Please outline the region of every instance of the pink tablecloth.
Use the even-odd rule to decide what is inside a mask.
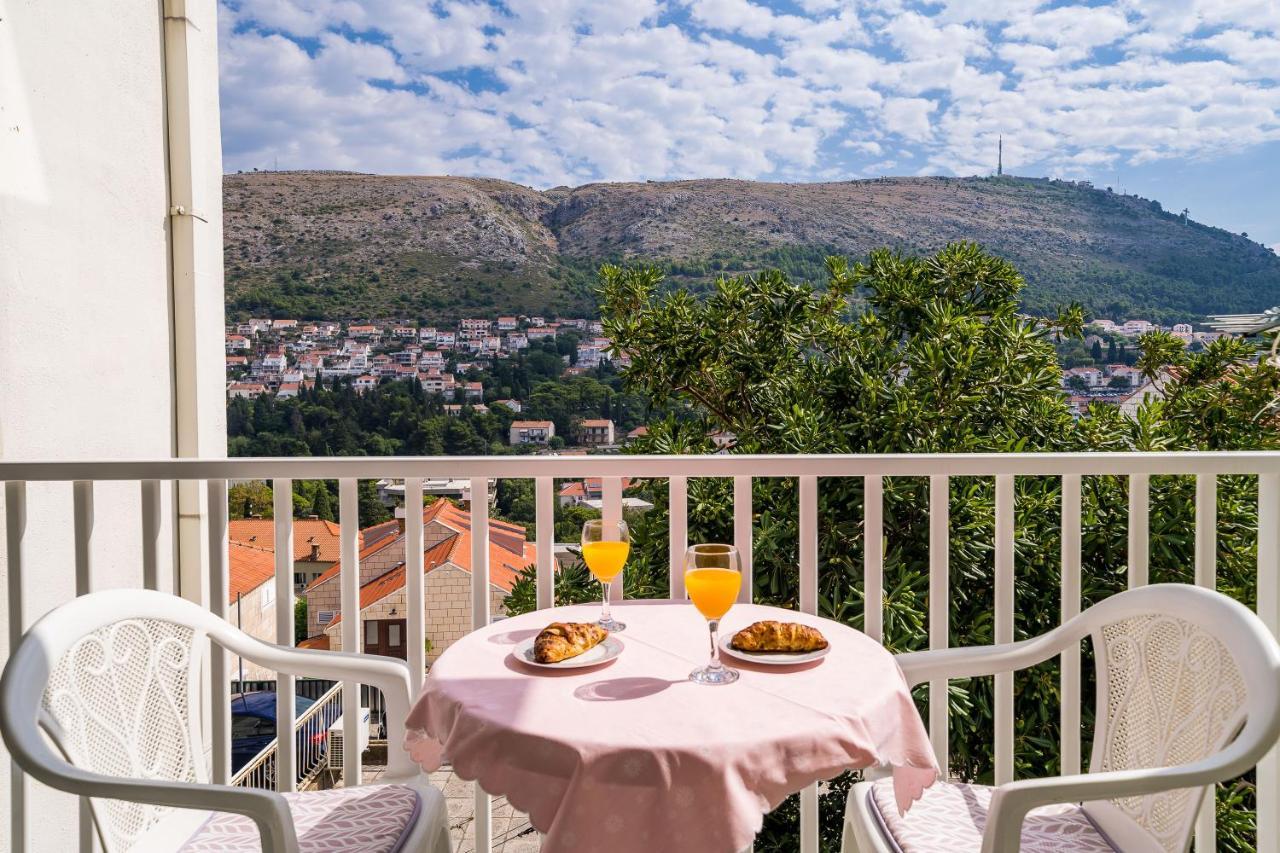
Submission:
[[[602,667],[553,673],[533,669],[509,656],[513,645],[553,621],[590,621],[598,616],[599,605],[557,608],[504,620],[468,635],[446,651],[432,668],[422,694],[408,718],[407,748],[424,769],[434,769],[446,754],[457,773],[529,814],[533,826],[544,834],[544,852],[604,850],[620,853],[685,850],[730,853],[747,847],[762,825],[762,815],[805,786],[851,769],[891,764],[898,807],[904,811],[936,777],[937,769],[926,732],[893,657],[865,634],[831,621],[757,605],[736,605],[722,622],[730,633],[758,619],[778,618],[814,624],[831,641],[831,651],[820,663],[780,670],[725,661],[742,672],[741,680],[729,686],[702,686],[687,681],[689,670],[705,662],[709,647],[705,622],[688,602],[625,602],[615,609],[628,628],[618,636],[626,647],[620,658]]]

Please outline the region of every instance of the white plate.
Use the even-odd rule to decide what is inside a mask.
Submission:
[[[624,647],[621,641],[610,635],[595,646],[580,655],[555,663],[542,663],[535,660],[534,647],[536,636],[522,641],[515,646],[512,653],[517,660],[530,666],[546,669],[572,669],[596,666],[612,661],[622,653]]]
[[[750,652],[734,649],[731,645],[732,637],[736,631],[731,633],[727,632],[721,636],[719,644],[722,653],[740,660],[756,664],[775,666],[789,666],[811,662],[826,656],[830,649],[830,643],[825,648],[809,652]]]

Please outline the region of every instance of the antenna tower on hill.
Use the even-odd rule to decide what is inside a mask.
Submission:
[[[998,138],[998,157],[997,176],[1002,176],[1003,172],[1002,165],[1002,134]]]

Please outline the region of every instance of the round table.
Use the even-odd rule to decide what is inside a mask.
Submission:
[[[830,642],[830,653],[815,663],[786,667],[755,665],[724,657],[743,677],[732,685],[704,686],[686,680],[691,669],[705,663],[709,650],[706,622],[687,601],[628,601],[615,605],[628,629],[616,635],[626,647],[620,657],[599,667],[549,672],[514,659],[512,648],[554,621],[595,621],[599,604],[552,608],[498,621],[459,640],[435,662],[408,720],[407,748],[424,769],[434,770],[446,755],[458,777],[475,781],[489,794],[504,795],[544,836],[543,851],[607,850],[617,853],[687,850],[732,853],[750,845],[766,814],[790,794],[847,769],[891,765],[899,809],[905,810],[936,777],[937,768],[926,732],[895,660],[882,646],[845,624],[766,606],[737,604],[722,621],[722,631],[732,633],[761,618],[794,621],[818,627]]]

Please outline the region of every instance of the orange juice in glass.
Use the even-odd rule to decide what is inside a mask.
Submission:
[[[689,680],[702,684],[729,684],[739,679],[739,672],[725,667],[720,661],[717,638],[719,622],[735,602],[741,588],[741,571],[739,553],[733,546],[717,544],[700,544],[688,548],[685,560],[685,589],[696,609],[707,619],[710,633],[710,660],[708,664],[693,671]]]
[[[591,573],[602,585],[602,614],[598,624],[608,631],[615,633],[625,629],[626,625],[613,619],[610,612],[610,596],[612,583],[621,572],[629,553],[629,528],[624,520],[606,524],[602,519],[593,519],[584,523],[581,540],[581,552],[583,559]]]

